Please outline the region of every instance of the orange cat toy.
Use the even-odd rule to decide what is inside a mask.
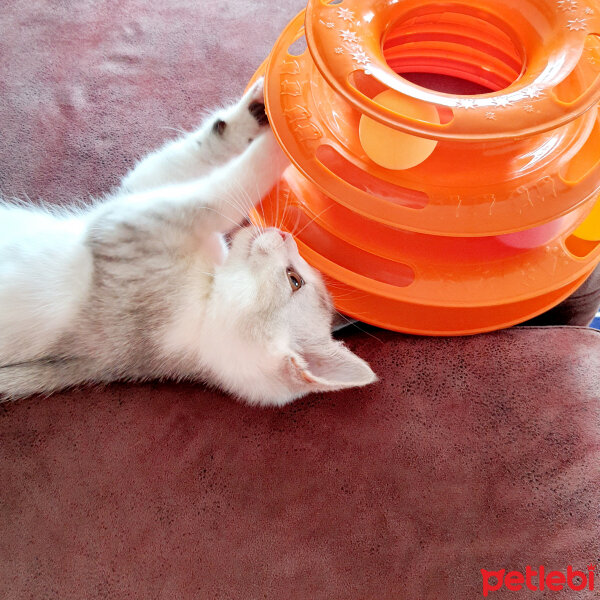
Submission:
[[[292,163],[279,185],[253,213],[254,222],[281,227],[295,235],[302,256],[325,275],[338,310],[362,321],[398,331],[434,335],[453,335],[483,332],[513,325],[546,311],[572,293],[600,261],[600,114],[600,5],[591,0],[476,0],[442,3],[419,0],[310,0],[306,10],[289,23],[256,75],[265,75],[267,112],[274,132]],[[417,73],[449,76],[480,85],[485,93],[458,96],[425,88],[402,76]]]

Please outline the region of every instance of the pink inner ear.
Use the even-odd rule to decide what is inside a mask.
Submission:
[[[306,382],[312,384],[317,383],[317,380],[311,377],[310,373],[301,367],[298,363],[295,357],[291,357],[291,361],[298,375]]]
[[[361,359],[340,343],[330,340],[330,342],[303,349],[302,357],[307,364],[308,376],[314,378],[314,381],[320,385],[325,384],[339,389],[373,382],[376,378],[369,366]]]
[[[287,374],[293,378],[301,386],[303,381],[310,391],[324,390],[335,390],[364,385],[374,382],[377,378],[366,362],[361,359],[340,343],[331,340],[321,344],[317,344],[310,348],[304,348],[300,354],[289,354],[286,361]]]

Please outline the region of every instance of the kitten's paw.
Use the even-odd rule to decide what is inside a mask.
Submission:
[[[254,101],[249,105],[248,109],[250,113],[258,123],[261,126],[265,126],[269,124],[268,118],[265,111],[265,107],[264,103],[260,103],[256,101]]]
[[[268,125],[268,118],[265,111],[264,88],[264,77],[260,77],[247,92],[242,100],[242,105],[245,101],[250,113],[261,127]]]
[[[254,102],[260,103],[264,105],[264,77],[260,76],[255,82],[249,89],[244,96],[242,102],[245,98],[250,105]]]
[[[264,78],[260,77],[251,87],[236,105],[218,112],[215,116],[212,125],[212,134],[232,152],[241,152],[262,132],[268,127],[268,119],[265,111],[264,98]]]

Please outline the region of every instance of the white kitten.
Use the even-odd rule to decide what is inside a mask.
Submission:
[[[195,132],[170,143],[141,161],[125,178],[120,192],[89,208],[71,211],[0,204],[0,397],[13,398],[40,392],[45,393],[82,383],[158,378],[195,379],[218,386],[252,403],[282,405],[307,393],[365,385],[376,379],[368,365],[330,336],[333,308],[320,275],[299,256],[293,237],[276,229],[241,228],[235,235],[229,250],[221,235],[237,228],[252,207],[275,185],[288,163],[267,126],[260,80],[237,105],[214,114]]]

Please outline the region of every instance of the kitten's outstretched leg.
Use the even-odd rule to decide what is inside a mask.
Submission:
[[[147,247],[151,242],[163,248],[175,248],[185,246],[188,235],[194,238],[203,238],[212,233],[224,233],[233,229],[244,221],[250,210],[275,186],[289,162],[271,132],[267,130],[254,140],[244,152],[207,176],[191,182],[172,185],[139,193],[116,197],[112,200],[97,207],[90,223],[87,243],[91,246],[96,260],[113,257],[115,247],[122,246],[124,240],[128,241],[130,251],[134,250],[131,240],[141,240]],[[144,255],[152,256],[150,249],[146,248]]]
[[[263,79],[261,78],[250,89],[237,104],[217,111],[205,120],[198,130],[179,139],[170,142],[141,160],[123,180],[122,190],[132,192],[138,192],[163,186],[167,184],[179,183],[199,178],[239,154],[264,130],[268,123],[264,108]]]
[[[252,143],[244,153],[213,172],[207,179],[210,201],[206,204],[206,208],[196,222],[196,231],[210,231],[227,232],[243,222],[250,212],[279,181],[283,172],[290,163],[270,130],[269,130]]]

